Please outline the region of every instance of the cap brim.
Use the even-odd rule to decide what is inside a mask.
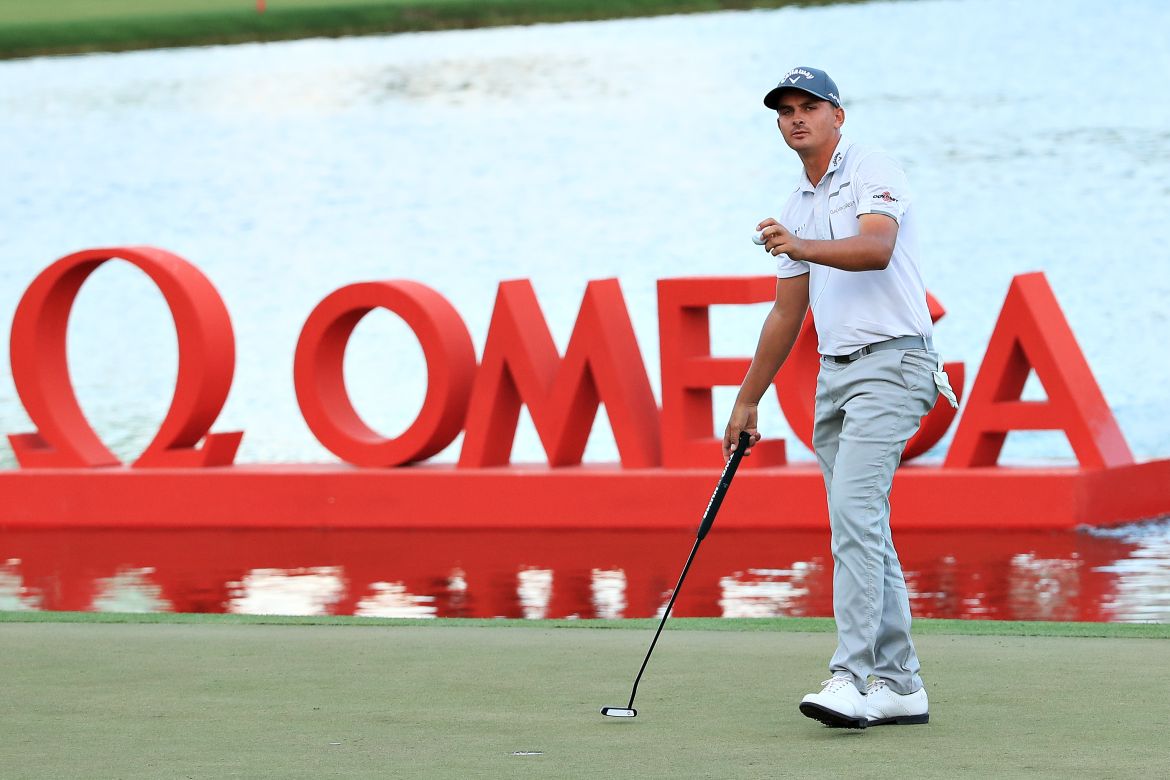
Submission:
[[[827,96],[819,94],[810,90],[795,86],[784,85],[775,87],[765,95],[763,102],[766,107],[772,110],[777,110],[780,94],[786,90],[794,90],[806,93],[824,101],[828,102],[836,107],[840,105],[837,101]]]

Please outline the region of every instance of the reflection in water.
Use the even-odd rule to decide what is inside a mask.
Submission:
[[[41,610],[42,599],[41,594],[25,585],[19,571],[20,559],[10,559],[0,566],[0,610],[7,611]]]
[[[359,616],[393,618],[432,618],[436,616],[435,596],[421,596],[409,593],[402,582],[376,582],[371,585],[373,593],[360,601],[354,614]]]
[[[162,589],[152,578],[155,570],[151,567],[121,569],[111,577],[96,580],[94,586],[95,593],[91,607],[93,612],[149,613],[173,611],[173,607],[162,595]]]
[[[45,530],[0,532],[0,609],[215,612],[305,615],[347,614],[390,617],[617,618],[661,615],[693,537],[686,531],[407,531]],[[1170,621],[1170,520],[1104,531],[995,533],[989,532],[901,533],[897,541],[915,617],[1030,620]],[[677,616],[831,616],[832,567],[827,532],[726,531],[710,535],[696,558],[674,608]]]
[[[458,567],[453,569],[447,580],[448,601],[444,615],[448,617],[470,617],[467,600],[467,588],[466,573]]]
[[[227,584],[231,594],[226,611],[239,614],[325,615],[330,613],[330,608],[339,601],[345,590],[341,567],[331,566],[287,570],[283,569],[267,568],[250,570],[240,581]]]
[[[803,606],[810,592],[805,581],[821,568],[818,562],[797,561],[790,569],[751,569],[746,572],[738,572],[720,580],[722,596],[719,602],[722,617],[734,617],[804,616]]]
[[[522,569],[518,574],[517,596],[520,604],[522,616],[527,619],[543,619],[549,616],[548,610],[553,588],[553,571],[549,569]]]
[[[1037,558],[1033,553],[1015,555],[1011,561],[1012,569],[1010,592],[1014,610],[1035,615],[1035,619],[1064,621],[1076,619],[1079,584],[1078,570],[1081,564],[1075,555],[1070,560]]]
[[[591,573],[592,601],[593,610],[596,617],[606,619],[616,619],[624,617],[627,605],[625,592],[627,585],[627,580],[624,570],[602,570],[594,568]]]

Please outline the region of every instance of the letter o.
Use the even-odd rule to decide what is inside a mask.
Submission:
[[[41,272],[25,291],[14,316],[10,338],[12,373],[18,393],[38,432],[9,435],[14,452],[22,468],[65,468],[121,465],[119,461],[96,435],[80,408],[69,377],[66,343],[68,318],[78,292],[91,273],[110,259],[124,259],[146,273],[161,291],[174,319],[178,344],[178,367],[175,390],[171,405],[155,437],[135,462],[134,467],[214,466],[231,464],[243,432],[207,433],[228,396],[235,364],[234,337],[228,311],[213,285],[193,264],[165,250],[144,246],[84,250],[62,258]]]
[[[354,284],[339,289],[322,300],[308,317],[298,340],[294,363],[294,380],[297,399],[304,419],[320,443],[344,461],[360,466],[388,467],[426,459],[448,446],[462,429],[476,367],[475,349],[465,324],[455,308],[436,291],[421,284],[403,279]],[[354,408],[345,387],[343,365],[345,349],[352,332],[362,318],[375,308],[384,308],[400,316],[418,337],[427,365],[427,392],[421,411],[407,430],[396,438],[386,438],[366,425]]]

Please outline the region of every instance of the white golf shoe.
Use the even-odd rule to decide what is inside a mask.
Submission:
[[[926,724],[929,720],[927,694],[924,687],[910,694],[901,695],[891,690],[884,680],[876,679],[868,684],[866,698],[866,713],[869,726],[894,724],[900,725]]]
[[[799,706],[801,713],[830,727],[864,729],[868,724],[866,712],[866,699],[854,685],[851,676],[835,676],[821,683],[823,687],[820,692],[806,695]]]

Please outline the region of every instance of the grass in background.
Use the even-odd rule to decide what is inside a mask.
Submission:
[[[0,59],[55,54],[328,37],[648,16],[736,9],[835,4],[865,0],[337,0],[268,0],[265,13],[257,13],[255,0],[55,0],[0,0]]]

